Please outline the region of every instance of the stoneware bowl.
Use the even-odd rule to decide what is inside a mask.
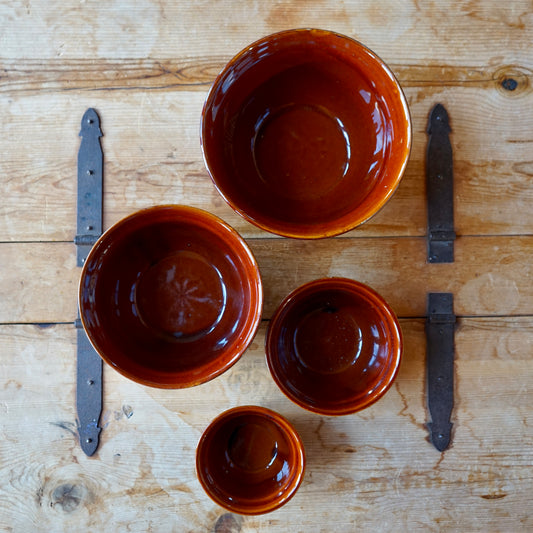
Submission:
[[[266,513],[278,508],[287,502],[296,492],[303,478],[305,466],[305,455],[301,439],[289,422],[280,415],[268,409],[254,406],[244,406],[231,409],[223,413],[211,423],[202,436],[197,447],[196,465],[199,481],[209,496],[218,504],[232,512],[251,515]]]
[[[284,236],[299,238],[321,238],[343,233],[363,223],[383,207],[396,190],[407,163],[411,142],[411,123],[407,102],[393,73],[376,54],[355,40],[332,32],[314,29],[296,29],[273,34],[250,45],[231,60],[216,79],[207,97],[202,115],[201,140],[205,163],[215,186],[230,206],[249,221],[266,230]]]
[[[310,282],[298,288],[283,301],[270,322],[266,338],[267,363],[275,381],[282,391],[297,404],[311,411],[326,415],[343,415],[356,412],[367,407],[382,397],[392,384],[397,374],[402,352],[402,334],[397,318],[383,298],[366,285],[347,278],[326,278]]]
[[[206,382],[225,371],[238,360],[253,338],[260,322],[263,300],[260,273],[254,257],[241,237],[223,221],[205,211],[185,206],[170,205],[154,207],[137,212],[117,223],[100,238],[91,251],[82,270],[79,294],[80,315],[89,339],[102,358],[123,375],[142,384],[164,388],[184,388]]]

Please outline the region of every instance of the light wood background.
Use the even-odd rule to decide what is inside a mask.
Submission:
[[[421,1],[301,0],[105,1],[3,0],[0,5],[0,531],[19,532],[181,532],[524,531],[533,531],[533,64],[533,2],[522,0]],[[199,141],[200,112],[211,82],[227,60],[253,40],[277,30],[305,26],[332,29],[363,41],[389,64],[403,85],[412,111],[414,134],[412,156],[402,183],[393,200],[372,221],[342,237],[316,242],[290,241],[261,232],[234,214],[216,193],[203,166]],[[105,227],[139,208],[162,203],[183,203],[204,208],[228,221],[247,239],[261,266],[265,289],[264,321],[253,344],[234,368],[214,381],[190,390],[162,391],[136,385],[105,367],[101,446],[91,459],[82,454],[75,435],[75,344],[76,290],[80,271],[75,265],[75,197],[79,122],[87,107],[95,107],[101,116],[105,159]],[[289,402],[275,386],[264,361],[264,334],[270,316],[282,298],[303,282],[328,275],[345,275],[372,285],[389,301],[400,317],[405,337],[405,355],[396,384],[381,401],[358,415],[331,418],[310,414]],[[308,459],[305,479],[297,495],[284,508],[258,518],[228,514],[208,499],[195,477],[195,446],[206,425],[222,410],[241,404],[258,404],[277,410],[292,421],[304,440]],[[453,291],[459,317],[456,335],[456,398],[452,447],[440,455],[426,439],[424,302],[429,291]],[[449,265],[426,264],[424,160],[428,112],[439,101],[450,112],[455,163],[456,263]],[[501,86],[508,77],[518,82],[513,92]]]

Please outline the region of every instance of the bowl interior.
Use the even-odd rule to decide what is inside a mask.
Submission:
[[[391,384],[399,366],[401,351],[401,333],[396,317],[380,296],[368,287],[352,280],[337,278],[331,278],[309,283],[299,288],[284,301],[271,321],[266,339],[267,362],[275,380],[285,394],[298,404],[310,410],[324,414],[346,414],[357,411],[371,404],[384,394]]]
[[[208,427],[201,439],[197,451],[197,471],[201,483],[211,498],[227,509],[244,514],[260,514],[274,509],[285,503],[296,491],[302,480],[305,459],[302,444],[298,435],[286,420],[276,413],[264,408],[245,406],[226,411]]]
[[[85,328],[91,341],[104,360],[128,377],[146,384],[164,387],[184,387],[206,381],[225,370],[238,359],[254,335],[260,319],[262,300],[261,282],[257,265],[246,244],[231,228],[209,213],[184,206],[161,206],[141,211],[125,219],[106,232],[90,253],[82,272],[80,287],[80,311]]]
[[[279,234],[298,237],[321,237],[341,233],[366,220],[380,208],[396,189],[408,157],[410,142],[410,121],[406,101],[393,75],[378,57],[361,44],[344,36],[321,30],[291,30],[264,38],[236,56],[216,80],[204,107],[201,135],[205,161],[215,184],[222,195],[234,209],[259,226]]]

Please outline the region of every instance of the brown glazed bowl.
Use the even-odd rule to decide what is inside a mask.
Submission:
[[[402,334],[397,318],[384,299],[368,286],[350,279],[342,278],[326,278],[313,281],[298,288],[285,299],[275,313],[269,325],[266,338],[266,352],[268,365],[275,382],[288,397],[303,408],[323,415],[344,415],[356,412],[367,407],[382,397],[392,384],[398,372],[402,351]]]
[[[408,160],[411,143],[411,122],[407,102],[394,75],[379,57],[359,42],[333,32],[315,29],[295,29],[270,35],[252,44],[234,57],[216,79],[207,97],[202,114],[201,141],[206,166],[217,189],[229,205],[247,220],[272,233],[295,238],[320,238],[341,234],[363,223],[384,206],[398,186]]]
[[[103,359],[123,375],[144,385],[166,388],[184,388],[205,382],[224,372],[237,361],[252,340],[260,322],[263,298],[260,274],[256,261],[243,239],[222,220],[202,210],[186,206],[168,205],[142,210],[127,217],[105,232],[92,249],[82,269],[79,293],[80,316],[90,341]]]
[[[266,408],[253,406],[244,406],[231,409],[218,416],[203,433],[197,448],[196,465],[198,478],[205,491],[219,505],[232,512],[249,515],[263,514],[278,508],[286,503],[296,492],[302,481],[305,467],[305,456],[302,441],[290,423],[280,415]]]

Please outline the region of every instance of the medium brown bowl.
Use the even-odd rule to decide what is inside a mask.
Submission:
[[[411,122],[407,103],[399,84],[386,64],[364,45],[348,37],[328,31],[313,29],[296,29],[270,35],[250,45],[231,60],[216,79],[206,100],[202,114],[201,141],[206,166],[217,189],[231,207],[249,221],[266,230],[284,236],[302,238],[322,238],[346,232],[370,218],[388,201],[398,186],[409,156],[411,141]]]
[[[402,352],[402,334],[397,318],[384,299],[368,286],[350,279],[342,278],[326,278],[310,282],[293,291],[281,304],[270,322],[266,338],[267,363],[275,381],[282,391],[297,404],[311,411],[326,415],[343,415],[356,412],[367,407],[382,397],[392,384],[397,374]]]
[[[296,492],[302,481],[305,467],[305,454],[301,439],[290,423],[280,415],[266,408],[253,406],[244,406],[231,409],[221,414],[210,424],[201,437],[197,448],[196,465],[198,478],[205,491],[215,502],[230,511],[242,514],[253,515],[269,512],[285,504]]]
[[[243,239],[222,220],[204,211],[186,206],[169,205],[149,208],[130,215],[105,232],[92,249],[82,269],[79,294],[80,315],[89,339],[102,358],[123,375],[142,384],[164,388],[183,388],[203,383],[222,373],[237,361],[253,339],[260,321],[263,301],[261,280],[257,263]]]

